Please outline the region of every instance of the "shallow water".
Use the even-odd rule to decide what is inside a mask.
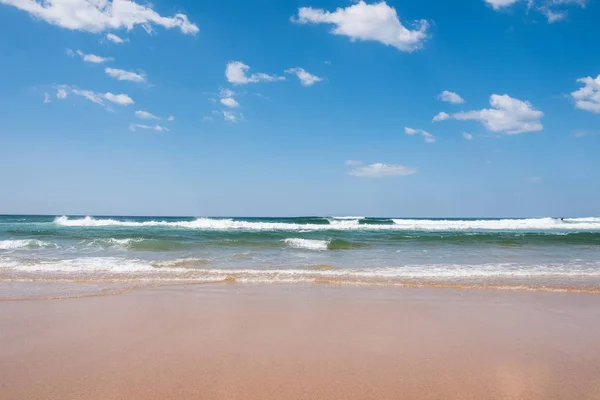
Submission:
[[[340,217],[253,218],[99,217],[33,216],[0,216],[0,282],[118,282],[141,283],[184,282],[330,283],[389,285],[516,288],[596,292],[600,290],[600,218],[555,219],[551,218],[525,219],[419,219]]]

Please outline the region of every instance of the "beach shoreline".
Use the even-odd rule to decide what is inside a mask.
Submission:
[[[66,299],[0,302],[0,368],[2,399],[42,398],[47,399],[193,398],[212,399],[387,399],[600,399],[600,350],[596,344],[600,327],[600,297],[585,294],[326,285],[259,285],[233,284],[182,285],[140,288],[115,295]]]

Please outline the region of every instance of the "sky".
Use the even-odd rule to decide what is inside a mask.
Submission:
[[[600,68],[599,0],[392,0],[380,1],[322,0],[222,0],[218,1],[158,0],[148,3],[137,0],[0,0],[0,214],[237,216],[354,215],[410,217],[493,217],[600,216]]]

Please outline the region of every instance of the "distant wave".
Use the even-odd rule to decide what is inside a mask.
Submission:
[[[32,249],[48,247],[56,247],[55,244],[33,239],[27,239],[23,240],[4,240],[0,241],[0,250],[6,250],[23,249],[28,248]]]
[[[209,230],[286,231],[350,230],[381,231],[436,231],[443,232],[482,231],[600,231],[600,218],[581,218],[560,220],[552,218],[518,219],[484,220],[439,220],[395,219],[391,220],[379,219],[372,219],[375,223],[364,223],[367,219],[351,219],[347,217],[332,218],[329,224],[274,222],[255,220],[220,219],[212,218],[199,218],[189,221],[133,221],[87,217],[83,218],[69,218],[65,216],[55,218],[54,223],[59,226],[70,227],[129,227],[133,228],[158,227],[186,229]]]

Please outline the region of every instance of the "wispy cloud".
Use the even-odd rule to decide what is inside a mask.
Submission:
[[[74,51],[70,49],[66,50],[67,55],[73,56],[76,55],[80,56],[83,60],[83,61],[91,63],[96,63],[96,64],[108,62],[115,60],[111,57],[104,57],[92,54],[86,54],[79,50]]]
[[[577,6],[582,8],[586,7],[588,0],[526,0],[526,7],[528,12],[532,10],[539,12],[541,14],[547,19],[548,23],[555,23],[566,19],[568,15],[566,8],[570,6]],[[518,3],[525,3],[525,0],[482,0],[496,11],[502,11],[507,9]]]
[[[152,125],[136,124],[132,124],[129,126],[130,130],[134,131],[138,129],[149,130],[153,130],[159,132],[169,132],[170,130],[169,128],[159,125]]]
[[[538,176],[533,176],[528,178],[528,181],[532,183],[539,183],[543,182],[543,178]]]
[[[428,38],[427,31],[429,27],[428,22],[424,20],[414,21],[411,25],[415,26],[414,30],[409,29],[401,22],[395,9],[391,7],[384,1],[372,4],[368,4],[361,0],[356,3],[345,8],[339,8],[332,12],[321,9],[317,9],[310,7],[303,7],[298,10],[297,16],[291,17],[293,22],[301,24],[328,24],[333,25],[332,34],[346,36],[352,41],[376,41],[404,52],[410,52],[421,49],[424,41]]]
[[[294,74],[298,77],[301,82],[302,86],[310,86],[314,84],[323,80],[323,79],[308,72],[302,68],[298,67],[297,68],[293,68],[285,70],[285,73],[290,74]]]
[[[467,140],[471,140],[473,139],[473,135],[469,133],[466,133],[466,132],[462,134],[463,138]]]
[[[140,119],[144,119],[148,120],[153,119],[160,120],[161,118],[151,113],[146,111],[138,110],[139,111],[135,111],[135,116]]]
[[[362,165],[362,161],[354,160],[347,160],[346,162],[345,160],[345,165],[350,166],[355,166]]]
[[[241,114],[236,113],[232,111],[222,111],[222,113],[223,117],[226,122],[236,123],[240,121],[242,118]]]
[[[44,93],[44,97],[43,102],[44,104],[51,103],[51,101],[49,93],[45,92],[47,93]]]
[[[122,44],[127,41],[128,41],[128,39],[124,39],[112,33],[108,33],[107,35],[106,33],[106,39],[114,43],[118,44]]]
[[[407,127],[404,128],[406,134],[409,135],[421,135],[425,138],[425,142],[430,143],[435,143],[436,140],[434,136],[428,132],[424,130],[420,129],[415,129]]]
[[[67,29],[84,31],[97,33],[112,30],[125,29],[130,30],[137,25],[141,26],[147,31],[152,32],[152,25],[157,25],[168,29],[177,28],[185,34],[195,35],[199,30],[197,26],[189,21],[187,15],[179,13],[172,17],[165,17],[154,11],[150,5],[141,5],[131,0],[2,0],[2,4],[13,6],[26,12],[36,18]]]
[[[88,100],[99,105],[106,106],[105,101],[119,105],[126,106],[134,104],[134,102],[132,98],[125,94],[114,94],[109,92],[103,93],[98,93],[88,90],[84,90],[66,85],[62,85],[57,88],[56,98],[61,99],[66,99],[68,93],[83,97]]]
[[[147,81],[144,75],[141,75],[134,72],[120,69],[112,68],[105,68],[105,73],[110,76],[116,79],[122,81],[143,82]]]
[[[349,175],[358,177],[371,178],[377,178],[397,176],[406,176],[416,174],[417,170],[416,168],[393,164],[376,163],[355,168],[348,172]]]

